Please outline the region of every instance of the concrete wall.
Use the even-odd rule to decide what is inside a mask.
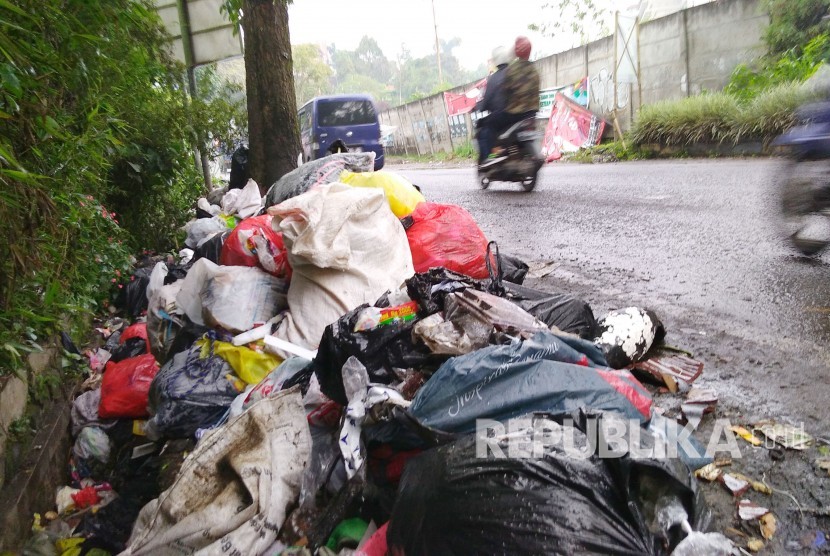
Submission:
[[[619,84],[617,88],[616,116],[622,130],[629,129],[640,106],[663,100],[679,98],[709,90],[720,90],[728,83],[731,73],[738,64],[750,62],[765,53],[762,36],[769,19],[759,0],[719,0],[641,24],[639,30],[639,84]],[[442,93],[421,100],[388,110],[381,114],[382,123],[395,126],[394,145],[388,149],[393,154],[430,154],[441,151],[448,152],[471,138],[473,114],[448,119]],[[610,121],[614,110],[614,82],[615,56],[614,37],[606,37],[583,46],[537,60],[535,64],[540,74],[542,88],[565,86],[589,76],[590,109]],[[472,87],[473,83],[450,90],[456,94]]]

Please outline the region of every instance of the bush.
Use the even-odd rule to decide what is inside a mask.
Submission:
[[[752,100],[755,96],[772,87],[792,82],[803,82],[811,77],[830,55],[830,35],[825,33],[817,36],[802,48],[788,50],[774,61],[766,60],[760,69],[753,69],[744,64],[738,65],[733,72],[724,92],[733,96],[744,102]]]
[[[211,132],[224,138],[234,132],[233,121],[244,127],[244,106],[223,101],[217,87],[208,80],[199,99],[187,99],[183,68],[168,57],[166,35],[150,0],[1,0],[0,5],[0,175],[0,337],[0,374],[18,369],[26,350],[34,349],[42,337],[77,322],[106,302],[129,267],[129,254],[146,245],[165,250],[175,244],[176,227],[185,221],[201,184],[193,165],[193,146]]]
[[[741,103],[735,97],[723,93],[701,95],[674,101],[666,101],[643,107],[631,131],[631,138],[635,144],[688,145],[698,143],[715,143],[747,141],[768,141],[785,131],[796,123],[795,110],[801,105],[814,99],[817,94],[813,89],[797,82],[791,82],[778,85],[762,92],[749,102]]]
[[[766,11],[770,16],[770,23],[765,32],[765,38],[770,55],[776,55],[794,49],[799,52],[802,47],[828,27],[821,19],[830,11],[830,0],[765,0],[764,5]]]
[[[815,93],[798,82],[791,82],[778,85],[760,93],[750,102],[743,106],[738,120],[735,124],[736,128],[735,140],[756,140],[767,141],[779,135],[791,127],[796,123],[795,112],[798,107],[814,98]]]
[[[631,138],[635,144],[687,145],[692,143],[721,142],[735,139],[736,135],[734,124],[738,119],[740,112],[738,101],[732,96],[722,93],[700,95],[672,101],[664,101],[643,107],[631,131]]]

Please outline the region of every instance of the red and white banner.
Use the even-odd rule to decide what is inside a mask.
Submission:
[[[547,162],[560,159],[563,153],[574,152],[584,147],[589,147],[599,144],[605,125],[605,121],[559,92],[555,96],[553,106],[546,130],[542,147],[542,153]]]
[[[477,101],[483,94],[486,87],[486,79],[483,79],[467,92],[459,94],[444,92],[444,98],[448,116],[453,116],[467,113],[472,111]]]

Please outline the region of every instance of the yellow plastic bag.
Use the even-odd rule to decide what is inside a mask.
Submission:
[[[59,556],[76,556],[80,554],[82,550],[80,546],[87,539],[83,537],[67,537],[69,538],[58,539],[55,543],[55,547]]]
[[[404,178],[396,173],[383,171],[367,172],[352,172],[344,169],[340,176],[340,182],[356,187],[365,187],[382,188],[392,211],[399,219],[411,214],[418,203],[426,201],[423,195],[410,183]]]
[[[234,371],[246,384],[257,384],[279,365],[283,360],[279,357],[272,354],[256,351],[244,346],[235,346],[229,342],[216,341],[212,342],[203,337],[195,343],[201,348],[200,356],[204,358],[210,354],[212,348],[213,354],[222,358],[232,367]]]

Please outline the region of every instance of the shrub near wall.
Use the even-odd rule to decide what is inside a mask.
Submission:
[[[782,84],[761,92],[750,101],[743,103],[734,96],[724,93],[703,94],[674,101],[665,101],[642,107],[631,131],[632,142],[639,145],[654,144],[676,146],[711,143],[767,142],[788,129],[795,123],[795,111],[797,107],[815,97],[815,91],[798,83],[793,82]]]
[[[200,180],[192,165],[192,148],[196,137],[207,133],[205,122],[197,118],[200,103],[188,102],[183,85],[183,70],[166,56],[164,31],[150,2],[131,0],[0,0],[0,374],[18,370],[23,356],[64,320],[72,321],[99,308],[128,268],[129,253],[143,246],[171,246],[176,224],[186,219],[185,197],[191,201],[199,193]],[[234,117],[227,113],[226,127]]]
[[[730,82],[721,93],[707,93],[674,101],[665,101],[642,107],[631,131],[632,140],[637,144],[655,144],[681,146],[703,143],[734,143],[752,141],[767,142],[788,129],[796,122],[795,111],[799,106],[826,94],[809,82],[830,55],[830,34],[815,35],[805,46],[791,48],[775,58],[762,59],[756,69],[743,64],[734,69]]]

